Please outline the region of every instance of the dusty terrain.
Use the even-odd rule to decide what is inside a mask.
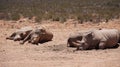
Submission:
[[[66,47],[67,45],[67,39],[69,36],[69,34],[76,32],[80,30],[90,29],[95,28],[115,28],[120,30],[120,20],[114,20],[107,23],[95,24],[86,23],[84,24],[78,24],[75,28],[73,24],[68,24],[66,25],[55,22],[41,24],[35,23],[11,23],[7,21],[2,21],[1,19],[0,24],[0,67],[120,67],[120,47],[119,47],[115,49],[97,50],[93,49],[93,50],[82,51],[78,51],[74,52],[73,50],[77,49],[75,48],[70,48]],[[54,36],[53,41],[50,41],[42,44],[36,45],[25,43],[24,45],[20,45],[18,40],[16,42],[9,40],[4,39],[8,36],[17,29],[18,29],[25,26],[37,26],[35,25],[40,26],[40,25],[44,26],[52,32],[53,32]]]

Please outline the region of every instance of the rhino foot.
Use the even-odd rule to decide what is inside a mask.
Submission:
[[[23,45],[24,43],[25,42],[21,41],[20,44]]]

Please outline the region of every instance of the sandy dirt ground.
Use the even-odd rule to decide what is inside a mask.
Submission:
[[[74,50],[77,48],[73,48],[67,47],[67,40],[70,34],[74,33],[78,31],[90,29],[97,28],[112,28],[119,29],[120,31],[120,19],[116,20],[114,20],[107,23],[95,24],[86,23],[84,24],[78,24],[75,28],[73,24],[62,24],[57,22],[45,23],[40,24],[38,23],[30,23],[26,22],[20,23],[13,23],[6,21],[4,21],[0,20],[0,67],[120,67],[120,47],[119,47],[115,49],[96,50],[94,50],[96,49],[84,51],[78,51],[74,52]],[[26,27],[24,26],[43,26],[50,30],[54,35],[53,40],[42,44],[36,45],[31,44],[26,42],[24,45],[20,45],[19,42],[19,41],[6,40],[6,37],[10,35],[16,30],[22,27]]]

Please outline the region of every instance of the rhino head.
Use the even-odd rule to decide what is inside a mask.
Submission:
[[[85,50],[89,49],[89,47],[93,39],[93,32],[92,31],[89,31],[82,33],[82,37],[81,41],[80,41],[78,46],[77,49],[78,50]]]

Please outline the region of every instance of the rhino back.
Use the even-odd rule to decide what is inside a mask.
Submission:
[[[28,26],[27,27],[23,27],[15,31],[18,32],[23,32],[32,31],[34,29],[32,27]]]
[[[104,46],[108,47],[112,47],[116,45],[119,39],[119,34],[118,30],[114,29],[105,29],[97,31],[96,32],[96,37],[99,37],[97,38],[101,40],[99,41],[105,41],[106,43],[106,45]]]
[[[52,32],[47,31],[46,33],[40,36],[40,41],[48,41],[52,40],[53,36]]]
[[[47,31],[45,36],[45,40],[52,40],[53,36],[53,33],[48,31]]]

